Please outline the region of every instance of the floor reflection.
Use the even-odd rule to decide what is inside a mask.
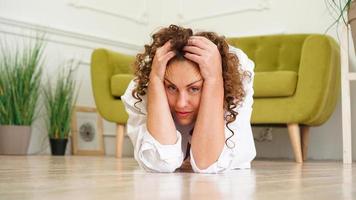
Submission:
[[[147,173],[139,170],[133,173],[134,179],[134,200],[149,199],[206,199],[251,199],[251,198],[255,192],[256,178],[253,170],[245,169],[243,170],[233,170],[224,174],[200,174],[188,172],[179,172],[170,174],[168,173]]]

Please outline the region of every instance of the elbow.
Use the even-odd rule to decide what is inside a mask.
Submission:
[[[159,166],[161,167],[159,168],[158,172],[165,173],[172,173],[176,171],[176,169],[181,165],[175,165],[166,163],[168,164],[166,165]]]
[[[164,162],[152,164],[153,163],[149,164],[143,162],[139,162],[139,164],[146,172],[163,173],[174,173],[176,170],[180,165],[178,165],[174,163],[168,163]]]
[[[201,164],[194,163],[196,164],[192,165],[192,168],[195,173],[201,173],[210,174],[223,173],[229,170],[226,169],[230,169],[228,167],[220,166],[219,167],[218,162],[211,163],[207,162],[204,163],[199,163]]]
[[[214,163],[218,160],[218,157],[215,158],[211,156],[204,154],[200,151],[196,152],[194,149],[190,152],[191,156],[191,157],[194,161],[196,167],[200,170],[205,170],[207,169]]]
[[[213,161],[205,159],[201,160],[202,159],[196,160],[192,155],[191,160],[192,168],[195,173],[220,173],[226,170],[224,166],[224,168],[219,167],[218,165],[218,161]]]
[[[214,159],[210,158],[209,159],[205,157],[198,158],[194,157],[193,153],[191,151],[191,162],[193,171],[197,173],[214,173],[212,174],[219,173],[223,173],[227,171],[231,168],[233,158],[233,154],[229,151],[224,150],[218,157]]]
[[[168,173],[172,173],[175,172],[177,168],[179,168],[183,161],[182,156],[182,155],[173,156],[169,158],[163,159],[161,159],[159,155],[155,154],[150,151],[143,151],[137,158],[136,156],[136,161],[138,162],[141,168],[148,172]]]
[[[179,140],[178,140],[176,144],[172,145],[163,145],[156,141],[147,131],[144,140],[146,141],[136,146],[135,153],[135,160],[139,163],[140,167],[146,171],[153,172],[157,172],[170,173],[175,172],[176,169],[180,167],[183,161],[183,153],[181,150],[181,139],[177,136]]]
[[[203,171],[209,168],[214,162],[206,160],[196,160],[195,162],[197,169],[198,167],[197,171]]]

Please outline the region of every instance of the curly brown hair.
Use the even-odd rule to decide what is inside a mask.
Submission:
[[[220,36],[213,32],[198,32],[194,34],[191,28],[185,28],[175,25],[170,25],[169,27],[163,28],[152,35],[152,43],[144,46],[144,53],[138,53],[134,65],[136,87],[132,92],[133,97],[138,100],[135,104],[142,102],[141,96],[146,95],[150,72],[151,72],[151,63],[155,54],[157,49],[162,46],[168,41],[171,40],[171,49],[175,51],[176,55],[170,61],[177,59],[185,59],[183,48],[187,43],[190,36],[201,36],[205,37],[214,43],[217,47],[221,55],[222,65],[222,75],[224,83],[224,105],[226,126],[232,134],[229,138],[226,139],[225,144],[234,135],[234,131],[229,126],[229,124],[235,121],[238,114],[234,109],[238,107],[242,102],[245,96],[245,92],[243,88],[243,80],[246,78],[250,78],[250,74],[246,71],[241,70],[239,66],[240,65],[239,60],[235,53],[230,53],[228,44],[226,41],[224,36]]]

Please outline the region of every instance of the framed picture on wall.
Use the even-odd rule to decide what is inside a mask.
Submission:
[[[72,147],[72,151],[73,155],[104,155],[105,153],[104,149],[103,128],[103,120],[101,116],[97,112],[96,108],[90,107],[80,106],[76,106],[72,116],[71,127]]]

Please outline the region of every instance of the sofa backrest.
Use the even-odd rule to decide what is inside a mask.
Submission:
[[[109,52],[109,62],[113,67],[113,74],[133,74],[133,65],[135,60],[135,56],[128,55],[116,52],[110,51]]]
[[[294,71],[298,73],[300,63],[301,53],[304,41],[308,35],[306,34],[297,34],[293,35],[287,34],[289,35],[279,35],[259,36],[247,37],[231,38],[227,38],[229,44],[236,47],[241,49],[247,54],[249,58],[255,62],[255,72],[281,71]]]

